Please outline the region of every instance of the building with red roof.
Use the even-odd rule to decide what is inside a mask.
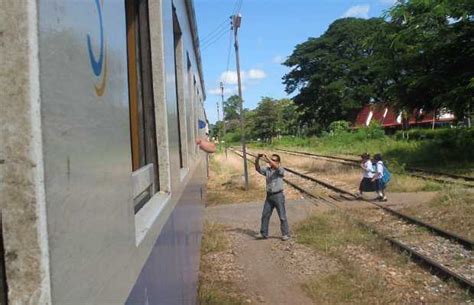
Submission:
[[[385,103],[378,103],[376,104],[367,104],[359,111],[353,124],[353,128],[357,128],[369,126],[373,122],[377,122],[386,129],[402,129],[402,111],[394,109],[393,107]],[[408,125],[411,127],[420,126],[432,126],[432,124],[444,124],[451,123],[455,120],[455,116],[451,112],[446,109],[442,109],[435,117],[433,112],[427,112],[420,109],[415,109],[408,118]]]

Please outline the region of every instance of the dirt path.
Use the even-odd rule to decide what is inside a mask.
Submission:
[[[263,203],[264,189],[264,179],[252,171],[250,177],[250,191],[244,191],[240,170],[241,164],[239,159],[231,156],[214,156],[209,187],[212,192],[212,202],[205,210],[205,219],[211,226],[218,223],[216,232],[227,245],[221,250],[207,252],[201,259],[206,271],[202,273],[204,283],[208,283],[203,290],[203,300],[210,300],[207,304],[275,304],[279,305],[302,304],[342,304],[353,298],[360,299],[362,304],[431,304],[440,298],[442,304],[463,304],[464,297],[458,291],[394,253],[382,243],[373,243],[369,235],[362,238],[351,224],[323,212],[330,209],[325,203],[302,199],[300,194],[288,187],[285,192],[287,196],[287,214],[291,230],[295,229],[296,225],[310,216],[320,214],[316,221],[323,223],[326,218],[331,232],[327,234],[315,225],[315,232],[300,230],[301,238],[320,233],[336,240],[348,240],[347,244],[340,244],[334,253],[327,252],[330,247],[324,239],[315,239],[320,248],[310,241],[307,246],[293,241],[281,241],[278,215],[275,210],[270,223],[270,238],[266,240],[257,240]],[[425,203],[437,196],[437,192],[418,192],[398,193],[388,192],[388,201],[384,205],[397,209]],[[357,209],[375,209],[371,203],[359,201],[334,202],[341,208],[348,208],[347,212],[357,214]],[[219,292],[238,301],[226,302],[226,298],[219,299]],[[373,193],[364,195],[369,200],[376,197]],[[386,294],[386,288],[391,290]],[[244,203],[251,200],[256,202]]]
[[[236,283],[248,298],[247,303],[258,304],[273,304],[278,305],[297,304],[302,305],[314,303],[306,295],[301,286],[305,279],[319,271],[314,268],[324,264],[318,263],[308,264],[307,259],[315,260],[317,259],[311,251],[291,240],[286,242],[280,241],[279,221],[275,211],[270,224],[270,238],[266,240],[256,240],[255,237],[259,230],[259,226],[262,203],[235,204],[231,204],[223,206],[212,207],[206,208],[206,220],[224,224],[227,228],[228,235],[232,241],[232,251],[235,256],[235,261],[244,276]],[[322,207],[318,207],[309,201],[302,200],[287,202],[287,216],[291,226],[307,217],[316,211],[326,209]]]
[[[215,257],[212,261],[216,264],[225,263],[217,268],[238,287],[239,292],[245,297],[247,304],[270,304],[281,305],[296,304],[300,305],[315,304],[304,291],[303,284],[312,278],[324,276],[340,268],[338,262],[292,240],[285,242],[280,240],[281,236],[278,217],[275,210],[270,223],[270,238],[266,240],[258,240],[254,238],[259,232],[261,210],[263,206],[262,202],[220,205],[206,208],[205,213],[206,221],[214,222],[222,224],[226,227],[225,234],[231,242],[231,248],[224,255],[224,259]],[[307,200],[293,200],[287,202],[287,214],[290,224],[290,230],[297,223],[316,213],[320,213],[329,209],[326,205]],[[407,193],[405,194],[392,194],[391,199],[387,204],[393,207],[402,206],[410,202],[427,200],[427,194]],[[362,202],[341,202],[337,205],[355,208],[370,208],[371,204]]]

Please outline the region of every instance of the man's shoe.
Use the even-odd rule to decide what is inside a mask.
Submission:
[[[290,239],[291,239],[291,237],[287,235],[283,235],[281,239],[283,240],[281,241],[286,241]]]
[[[256,235],[255,238],[255,239],[260,240],[264,239],[268,239],[268,236],[264,235],[260,233]]]

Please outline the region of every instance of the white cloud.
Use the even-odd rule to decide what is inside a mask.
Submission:
[[[248,77],[250,79],[256,79],[254,80],[262,79],[266,78],[267,75],[266,74],[263,70],[255,69],[251,69],[246,73],[246,77]]]
[[[281,64],[285,61],[285,57],[278,55],[277,55],[272,58],[272,62],[276,64]]]
[[[207,91],[208,95],[221,95],[221,89],[219,88],[212,88],[214,89],[210,89]]]
[[[262,70],[258,69],[251,69],[247,71],[241,71],[241,81],[243,82],[246,80],[260,80],[266,78],[267,74]],[[236,71],[228,71],[221,73],[219,80],[219,81],[229,85],[234,85],[238,84],[238,80],[237,73]]]
[[[221,72],[220,81],[222,82],[233,85],[237,84],[238,82],[237,72],[235,71],[227,71],[222,73]],[[241,72],[241,78],[243,78],[244,74],[245,73]]]
[[[224,88],[224,96],[226,96],[228,97],[235,94],[239,94],[239,87],[235,86],[227,86],[225,87]],[[209,94],[212,95],[216,95],[220,96],[221,94],[221,90],[220,88],[216,88],[208,91]],[[244,86],[242,86],[242,91],[245,91],[246,87]]]
[[[226,86],[224,89],[224,95],[227,96],[238,94],[238,87],[234,85],[235,86]],[[221,89],[219,88],[208,89],[208,95],[212,95],[219,96],[221,95]],[[246,87],[247,86],[242,86],[242,91],[245,91]]]
[[[344,18],[349,17],[368,18],[368,14],[370,9],[370,5],[366,4],[367,5],[357,5],[349,8],[341,17]]]

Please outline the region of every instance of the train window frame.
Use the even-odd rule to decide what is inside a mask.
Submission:
[[[126,0],[127,48],[128,79],[129,89],[130,134],[132,161],[132,178],[133,210],[136,215],[160,189],[159,160],[156,134],[155,111],[151,49],[148,0]],[[145,184],[149,185],[144,190],[140,187]]]
[[[188,164],[188,147],[186,119],[186,109],[184,101],[185,96],[184,87],[184,48],[183,35],[176,11],[176,8],[173,4],[172,8],[173,30],[174,63],[175,81],[176,104],[177,116],[178,147],[180,174],[180,180],[182,181],[189,171]]]
[[[198,109],[198,94],[197,83],[195,75],[193,75],[193,88],[192,86],[193,94],[193,121],[195,122],[194,131],[194,136],[196,139],[200,136],[199,134],[198,123],[199,117],[197,113]],[[195,154],[199,153],[198,152],[197,145],[195,148]]]
[[[175,106],[169,103],[175,103],[172,99],[174,89],[182,97],[181,101],[185,109],[181,113],[186,113],[194,119],[194,124],[185,120],[185,124],[192,124],[189,129],[194,133],[198,132],[197,124],[198,100],[196,93],[199,89],[191,66],[192,77],[196,84],[188,83],[186,72],[186,55],[188,55],[192,64],[193,58],[187,47],[186,32],[182,33],[181,55],[175,58],[182,63],[181,79],[175,78],[181,83],[180,87],[174,88],[170,83],[171,75],[166,72],[172,72],[173,52],[165,53],[166,50],[172,51],[174,40],[164,40],[165,37],[174,39],[173,21],[171,17],[174,12],[176,21],[181,21],[176,14],[173,3],[164,4],[160,1],[142,0],[133,1],[148,1],[149,17],[148,23],[151,38],[156,37],[163,38],[150,40],[151,56],[151,63],[153,75],[153,93],[155,105],[154,114],[155,120],[159,175],[159,191],[148,197],[147,191],[153,193],[153,187],[150,183],[150,174],[152,165],[148,164],[140,169],[142,171],[132,173],[132,190],[133,196],[140,195],[144,199],[142,207],[134,214],[135,234],[135,246],[140,247],[162,229],[174,209],[183,186],[190,178],[190,168],[180,168],[178,172],[171,172],[176,162],[176,155],[175,151],[176,139],[173,139],[176,122],[170,122],[174,117]],[[188,146],[187,154],[182,157],[187,158],[189,166],[197,161],[192,158],[193,146],[195,152],[194,157],[200,155],[196,144],[192,143],[187,143],[192,134],[183,139]],[[186,86],[192,87],[188,90],[192,96],[193,111],[187,108],[188,89]],[[182,131],[187,131],[187,125],[183,125]],[[176,102],[179,102],[178,95]]]
[[[197,146],[193,144],[196,142],[196,137],[195,130],[197,129],[197,125],[194,114],[195,105],[194,104],[193,83],[194,78],[193,69],[189,54],[190,53],[186,52],[187,72],[187,86],[188,84],[187,93],[187,101],[188,111],[186,117],[187,122],[189,122],[187,130],[189,147],[195,147],[192,149],[188,150],[189,154],[193,157],[195,157],[197,152]]]
[[[134,214],[135,240],[135,246],[139,247],[151,231],[160,230],[167,220],[173,207],[171,203],[171,170],[169,166],[170,155],[169,150],[168,119],[167,114],[164,59],[161,55],[165,46],[163,40],[155,40],[151,41],[151,37],[163,37],[163,24],[162,5],[161,1],[137,0],[126,0],[125,5],[126,10],[127,42],[129,78],[130,78],[130,70],[136,71],[133,60],[130,68],[130,52],[136,49],[129,46],[130,24],[134,11],[130,11],[137,2],[145,3],[147,9],[145,13],[141,14],[146,20],[144,29],[147,35],[148,53],[151,89],[148,95],[153,98],[154,106],[147,112],[155,121],[154,131],[151,135],[156,142],[156,163],[144,165],[133,171],[133,151],[137,146],[133,147],[132,138],[132,117],[130,117],[130,135],[132,155],[131,192],[130,212]]]

